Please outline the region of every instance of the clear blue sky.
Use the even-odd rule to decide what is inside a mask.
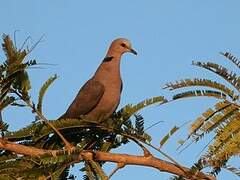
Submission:
[[[99,1],[76,1],[52,0],[20,1],[9,0],[1,2],[0,11],[0,33],[13,34],[15,30],[20,30],[17,34],[17,41],[19,46],[28,35],[36,41],[44,34],[44,41],[30,54],[40,62],[59,64],[42,70],[31,70],[33,85],[32,95],[36,100],[38,90],[43,82],[52,74],[57,73],[60,77],[49,90],[44,102],[44,112],[47,118],[52,119],[56,118],[64,112],[77,93],[80,87],[95,71],[104,56],[110,42],[117,37],[124,37],[130,39],[134,47],[138,52],[139,56],[125,55],[122,59],[121,68],[124,87],[120,107],[129,103],[136,103],[148,97],[159,95],[172,95],[167,91],[161,89],[166,82],[187,77],[201,77],[206,76],[213,78],[212,74],[190,65],[192,60],[210,60],[222,64],[226,64],[226,60],[217,53],[221,51],[230,51],[240,57],[239,45],[240,39],[239,33],[240,29],[240,1],[236,0],[213,0],[209,1],[173,0],[166,1],[160,0],[145,1],[129,0],[114,1],[109,0]],[[175,125],[180,125],[186,121],[192,120],[209,106],[213,105],[217,101],[202,98],[182,101],[162,106],[154,106],[142,111],[146,126],[160,120],[165,121],[148,132],[154,136],[154,143],[157,145],[162,136]],[[168,153],[184,165],[191,166],[200,151],[207,141],[193,146],[179,155],[176,151],[177,141],[180,137],[185,138],[184,130],[175,136],[164,149]],[[131,179],[167,179],[169,175],[149,168],[129,166],[115,174],[112,180]],[[21,110],[12,108],[4,111],[4,118],[10,125],[11,130],[23,127],[34,119],[29,110]],[[135,145],[130,144],[117,151],[135,154],[141,153]],[[238,179],[238,177],[223,170],[219,176],[220,180],[231,179]],[[74,171],[80,179],[81,175],[75,168]],[[1,51],[0,58],[5,58]],[[163,158],[162,156],[156,153],[158,157]],[[105,168],[109,171],[109,167]]]

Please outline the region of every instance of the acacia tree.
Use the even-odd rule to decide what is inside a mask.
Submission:
[[[30,108],[36,117],[33,123],[19,130],[12,132],[8,131],[8,125],[1,119],[0,124],[1,135],[0,140],[0,179],[74,179],[74,175],[69,175],[69,167],[74,164],[81,162],[85,166],[80,170],[86,173],[84,179],[109,179],[118,169],[123,168],[127,165],[138,165],[151,167],[175,175],[179,179],[183,178],[188,179],[216,179],[210,174],[203,173],[202,170],[207,163],[214,168],[219,168],[224,165],[223,161],[217,164],[213,162],[220,157],[217,152],[213,152],[215,159],[208,159],[189,168],[180,164],[166,153],[161,150],[161,146],[169,139],[170,135],[174,134],[179,128],[175,127],[160,141],[160,147],[153,145],[151,142],[152,137],[144,131],[144,119],[139,113],[140,110],[152,104],[164,104],[170,101],[189,96],[200,95],[200,91],[177,94],[172,100],[168,100],[161,96],[150,98],[143,101],[135,105],[129,104],[113,114],[110,118],[100,124],[87,123],[78,119],[69,119],[49,120],[42,114],[42,108],[43,98],[49,86],[53,83],[57,76],[50,77],[43,85],[39,92],[37,103],[35,103],[29,94],[31,86],[27,71],[30,67],[40,65],[34,60],[26,60],[26,56],[33,50],[18,48],[13,43],[8,35],[3,35],[3,42],[2,46],[6,56],[6,60],[0,65],[0,111],[11,106],[23,107]],[[111,153],[111,150],[126,144],[131,141],[144,151],[142,156],[123,154]],[[219,89],[234,98],[234,102],[238,99],[237,95],[233,94],[227,89],[215,83],[213,84],[206,81],[199,81],[195,80],[194,83],[203,83],[199,85],[213,87]],[[112,162],[116,163],[116,167],[110,175],[106,175],[103,169],[103,165],[108,162]],[[167,87],[174,89],[195,84],[184,81],[180,83],[168,84]],[[202,95],[218,97],[223,97],[224,95],[215,91],[201,91]],[[189,137],[196,137],[198,129],[200,131],[200,125],[196,126],[196,121],[192,126]],[[151,153],[151,149],[158,150],[160,156],[169,159],[167,161],[155,156]],[[205,118],[204,122],[210,120],[214,120],[214,115],[222,110],[216,109],[211,117]],[[235,103],[234,107],[239,110],[239,106]],[[219,129],[224,126],[218,126]],[[227,144],[224,145],[226,150]],[[210,66],[206,63],[206,67]],[[198,63],[199,66],[204,66]]]

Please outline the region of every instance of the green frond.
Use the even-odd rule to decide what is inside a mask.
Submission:
[[[215,157],[220,157],[219,159],[223,159],[222,158],[223,156],[225,161],[226,160],[225,157],[230,157],[231,155],[235,155],[239,153],[238,145],[240,136],[240,130],[239,125],[240,125],[239,121],[240,115],[239,111],[237,111],[228,119],[228,123],[224,125],[224,124],[217,129],[216,133],[215,141],[209,147],[207,154],[207,156],[212,158],[213,159],[218,159],[218,158]],[[230,145],[232,147],[229,149]]]
[[[91,160],[87,162],[91,165],[92,170],[95,172],[99,179],[104,180],[108,180],[109,178],[108,177],[103,170],[99,163]]]
[[[57,75],[55,73],[55,75],[49,78],[42,86],[39,92],[38,100],[37,109],[41,114],[42,112],[42,106],[43,98],[47,90],[52,83],[57,79]]]
[[[85,179],[83,180],[95,180],[95,178],[94,174],[92,170],[92,168],[89,163],[90,162],[85,162],[85,166],[84,171],[85,169],[86,174],[83,178]]]
[[[18,158],[18,155],[10,152],[4,151],[1,152],[0,150],[0,164],[3,163],[5,163],[7,161],[13,161]]]
[[[229,60],[235,64],[239,69],[240,67],[240,63],[239,59],[230,53],[228,52],[222,53],[224,52],[220,52],[220,54],[224,56]]]
[[[204,132],[209,132],[211,131],[219,125],[226,120],[232,115],[233,115],[234,112],[237,111],[237,108],[233,106],[229,106],[220,112],[222,112],[220,115],[220,113],[215,115],[202,126],[201,129]]]
[[[132,115],[136,113],[140,110],[146,107],[157,103],[162,104],[166,103],[168,101],[162,96],[158,96],[156,97],[150,98],[143,101],[135,105],[130,104],[125,106],[126,107],[124,107],[118,112],[116,113],[122,114],[124,118],[123,121],[123,123],[125,119],[126,120],[132,116]]]
[[[214,63],[206,62],[208,63],[198,62],[192,62],[193,65],[206,69],[213,72],[217,74],[223,78],[228,82],[234,86],[239,92],[240,90],[240,78],[237,74],[230,71],[226,68],[220,65]]]
[[[2,48],[5,53],[5,54],[8,58],[9,63],[15,62],[14,61],[15,59],[14,58],[16,55],[16,51],[17,51],[13,44],[13,43],[11,39],[8,35],[4,34],[3,34],[2,38],[3,38]]]
[[[189,175],[189,177],[194,175],[194,173],[195,175],[197,171],[198,172],[202,170],[205,166],[206,165],[204,160],[200,158],[195,164],[194,162],[194,164],[191,168],[189,172],[187,172]]]
[[[205,123],[212,117],[217,113],[231,105],[231,103],[227,101],[222,101],[224,102],[219,102],[215,104],[215,109],[210,108],[203,113],[202,116],[198,117],[191,125],[189,130],[189,134],[190,136],[194,133],[200,129],[200,127],[202,127],[204,123]]]
[[[135,117],[135,129],[137,134],[142,135],[143,135],[144,131],[144,120],[141,114],[136,114],[134,115]]]
[[[214,81],[207,79],[200,79],[197,78],[193,79],[185,79],[178,81],[177,81],[173,83],[167,83],[164,88],[168,88],[169,90],[173,90],[181,88],[189,87],[194,86],[203,86],[213,88],[220,91],[225,94],[227,95],[234,101],[238,99],[239,99],[239,95],[236,95],[233,90],[232,90],[224,85],[215,81]]]
[[[9,125],[6,123],[0,120],[0,132],[3,132],[8,130]]]
[[[9,139],[7,140],[13,141],[17,141],[28,140],[35,135],[35,131],[40,127],[38,126],[42,126],[42,123],[34,123],[32,124],[31,124],[17,131],[7,132],[6,131],[5,137]]]
[[[190,90],[192,91],[187,91],[174,95],[172,99],[175,100],[184,98],[195,97],[202,97],[200,96],[212,97],[220,99],[226,99],[226,94],[222,93],[218,91],[208,90]]]
[[[21,92],[24,97],[24,98],[28,98],[28,92],[31,88],[31,86],[29,78],[27,71],[23,70],[25,71],[19,71],[15,78],[13,85],[13,88],[16,89]]]
[[[240,176],[240,169],[233,166],[228,165],[224,167],[223,168],[229,171],[238,176]]]
[[[210,108],[201,115],[203,116],[198,117],[195,121],[195,122],[191,124],[189,132],[189,137],[191,136],[197,141],[204,136],[205,133],[209,133],[210,132],[214,129],[222,125],[224,121],[226,124],[227,122],[232,115],[237,111],[237,107],[233,106],[235,105],[227,101],[222,101],[224,102],[217,102],[219,103],[215,104],[215,108],[214,110]]]
[[[23,62],[25,58],[27,55],[27,51],[25,50],[20,49],[18,50],[14,45],[10,37],[10,36],[4,34],[3,37],[3,41],[2,45],[3,51],[4,51],[6,56],[6,60],[0,67],[0,96],[0,100],[4,99],[4,97],[9,94],[11,88],[20,93],[23,97],[23,98],[28,99],[29,97],[28,92],[31,88],[31,86],[28,74],[26,70],[29,67],[37,64],[36,60],[32,60],[28,61],[25,63]]]
[[[23,160],[18,158],[18,159],[7,161],[3,162],[5,163],[0,163],[0,177],[4,176],[13,177],[15,180],[16,178],[17,177],[23,177],[21,176],[25,173],[24,172],[34,167],[34,164],[29,161]]]
[[[63,166],[61,167],[60,167],[53,172],[51,174],[51,179],[64,179],[62,178],[67,179],[68,174],[64,174],[64,176],[62,175],[66,168],[67,167]]]
[[[78,155],[76,153],[72,153],[69,155],[70,154],[65,154],[49,155],[45,155],[40,158],[42,159],[36,159],[36,161],[39,161],[39,165],[41,165],[45,167],[52,166],[54,164],[58,164],[62,165],[68,163],[69,163],[77,159]]]
[[[179,127],[177,126],[175,126],[161,139],[160,144],[160,148],[162,148],[162,147],[169,139],[169,138],[179,130]]]
[[[1,111],[6,107],[11,104],[15,101],[15,97],[11,96],[9,97],[7,97],[1,101],[0,102],[0,111]]]

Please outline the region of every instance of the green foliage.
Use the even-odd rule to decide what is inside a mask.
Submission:
[[[206,79],[202,79],[196,78],[192,80],[190,79],[186,79],[178,81],[177,81],[174,83],[169,83],[163,88],[169,88],[169,90],[173,90],[182,88],[187,87],[195,86],[206,87],[212,88],[222,92],[224,94],[228,95],[228,97],[232,99],[234,101],[239,99],[239,96],[234,93],[235,92],[223,84],[219,83],[218,82]]]
[[[0,100],[3,100],[8,93],[13,89],[21,93],[24,97],[25,98],[29,98],[28,96],[28,92],[31,88],[30,82],[27,71],[26,70],[30,67],[36,65],[36,60],[32,60],[25,62],[24,61],[28,53],[28,50],[17,49],[14,45],[12,41],[9,36],[4,34],[3,37],[3,41],[2,46],[4,53],[5,51],[6,58],[5,62],[1,65],[0,70],[0,81],[1,85],[0,87],[1,93]]]
[[[214,108],[209,108],[191,124],[189,131],[189,135],[186,141],[180,143],[184,146],[185,142],[191,140],[197,142],[204,137],[205,133],[213,133],[214,135],[211,143],[205,147],[209,148],[202,156],[198,162],[192,167],[193,171],[199,170],[205,167],[212,166],[212,173],[216,175],[220,172],[221,168],[225,166],[229,159],[239,154],[240,132],[240,122],[239,124],[240,114],[239,95],[240,89],[240,79],[239,74],[235,73],[220,65],[209,62],[204,63],[202,62],[193,62],[193,65],[206,69],[216,74],[226,80],[226,84],[231,84],[235,89],[230,89],[227,85],[214,81],[206,79],[202,79],[196,78],[192,80],[188,79],[177,81],[174,83],[167,83],[165,87],[171,90],[188,88],[191,87],[206,88],[203,90],[199,89],[181,92],[173,96],[173,101],[182,98],[200,96],[204,96],[213,97],[219,100],[215,105]],[[240,69],[239,60],[230,53],[220,53]]]
[[[162,147],[169,139],[169,138],[179,130],[179,127],[175,126],[169,131],[169,133],[164,136],[160,142],[160,148],[162,148]]]
[[[227,68],[217,64],[209,62],[205,63],[201,62],[192,62],[193,65],[206,69],[213,72],[218,75],[224,79],[228,82],[239,91],[240,89],[240,83],[239,83],[240,81],[239,76],[235,73],[231,71],[230,72]]]
[[[24,61],[28,53],[28,51],[27,50],[17,49],[8,35],[3,34],[3,39],[2,48],[6,56],[6,60],[0,65],[0,113],[7,107],[10,105],[15,105],[19,106],[19,105],[16,101],[18,100],[16,96],[15,96],[13,92],[16,92],[21,94],[23,98],[28,99],[29,97],[28,92],[31,88],[30,81],[28,76],[27,69],[32,66],[37,64],[36,60],[32,60],[25,62]],[[7,131],[8,125],[1,120],[0,123],[0,130],[2,134],[3,137],[4,133],[2,133]]]
[[[51,77],[44,83],[39,92],[38,100],[37,109],[41,114],[42,112],[42,104],[43,98],[47,90],[52,83],[57,79],[57,75],[55,73],[55,75]]]
[[[240,177],[240,169],[229,165],[225,167],[223,167],[223,168],[229,171],[230,171],[236,175]]]
[[[161,104],[188,97],[193,97],[204,96],[217,98],[219,102],[215,104],[215,108],[210,108],[206,111],[191,124],[188,140],[198,141],[207,133],[215,133],[214,142],[208,146],[208,150],[192,168],[192,174],[206,166],[213,166],[213,173],[218,173],[221,167],[225,166],[226,163],[232,156],[239,155],[239,150],[238,146],[240,137],[239,119],[240,115],[239,108],[239,76],[222,66],[212,63],[206,63],[196,62],[195,65],[211,71],[222,77],[229,83],[234,86],[235,91],[225,85],[208,79],[187,79],[168,84],[165,86],[171,90],[179,89],[181,90],[187,87],[196,87],[200,88],[187,91],[183,91],[174,95],[171,100],[167,100],[162,96],[152,97],[134,105],[131,104],[127,105],[100,124],[94,124],[85,122],[78,119],[61,119],[48,121],[76,148],[73,152],[52,154],[47,153],[41,157],[35,158],[24,156],[19,156],[14,153],[0,149],[0,178],[11,179],[63,179],[69,177],[69,167],[75,162],[79,160],[79,153],[84,150],[108,152],[132,141],[138,144],[146,144],[152,147],[161,153],[160,149],[180,128],[175,125],[164,138],[160,142],[160,148],[156,148],[151,143],[152,138],[146,131],[144,127],[144,117],[138,112],[143,109],[154,104],[162,105]],[[42,116],[42,110],[43,98],[51,84],[56,80],[57,76],[50,77],[43,85],[39,92],[38,101],[36,108],[30,97],[29,92],[31,85],[27,69],[37,64],[35,60],[24,62],[29,50],[15,47],[9,36],[4,35],[2,46],[6,56],[6,59],[0,67],[0,112],[11,105],[19,107],[24,107],[30,104],[33,112],[37,112]],[[8,126],[5,122],[0,121],[0,130],[8,140],[17,143],[38,148],[54,150],[62,150],[65,145],[59,137],[47,123],[40,121],[34,121],[28,126],[14,132],[7,132]],[[102,168],[105,162],[96,162],[83,159],[84,167],[80,170],[86,173],[83,179],[108,179]],[[235,57],[228,53],[222,54],[239,67],[239,61]],[[172,159],[165,155],[165,156],[175,163]]]
[[[125,122],[123,121],[127,120],[133,115],[142,109],[146,107],[157,103],[159,104],[163,104],[167,102],[167,100],[162,96],[158,96],[156,97],[151,98],[147,99],[146,99],[143,101],[135,105],[130,104],[125,106],[125,107],[121,109],[118,113],[119,114],[124,117],[123,118],[122,121]]]
[[[136,120],[135,121],[135,127],[137,134],[141,135],[142,134],[144,133],[144,120],[142,116],[140,115],[142,114],[136,114],[134,115]]]
[[[201,96],[214,97],[220,99],[226,99],[226,95],[223,93],[218,91],[208,90],[190,90],[192,91],[188,91],[176,94],[177,95],[174,95],[172,99],[174,100],[190,97],[196,97]]]
[[[220,54],[224,56],[229,60],[235,64],[239,69],[240,67],[240,63],[239,59],[230,53],[228,52],[222,53],[224,52],[220,52]]]

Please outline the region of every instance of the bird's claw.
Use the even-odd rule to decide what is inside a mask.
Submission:
[[[69,144],[65,146],[65,148],[67,151],[68,155],[69,155],[74,152],[76,148],[74,148],[76,147],[71,144]]]

